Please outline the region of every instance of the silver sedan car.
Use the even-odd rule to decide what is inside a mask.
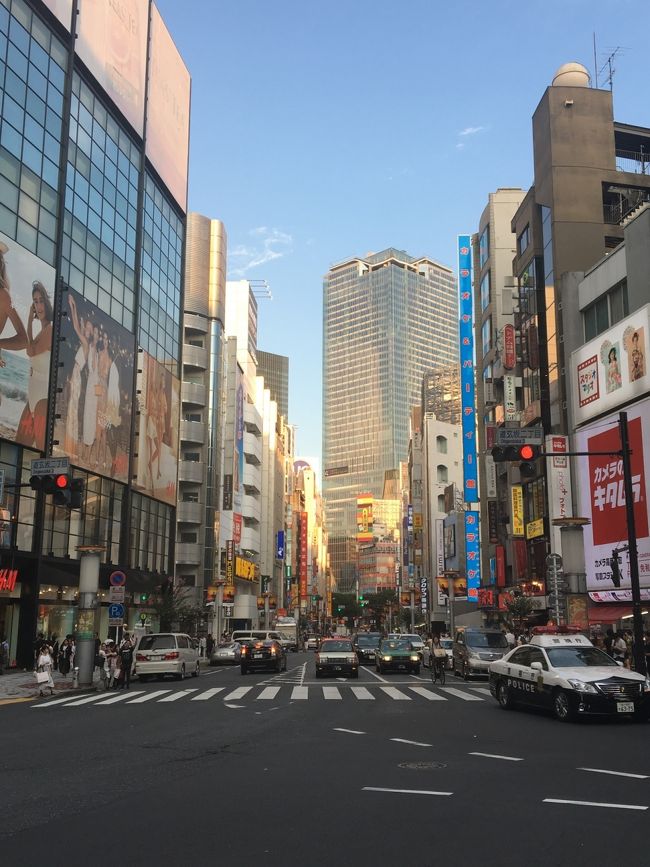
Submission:
[[[237,642],[232,642],[222,645],[215,645],[210,656],[209,666],[224,665],[239,665],[241,656],[241,645]]]

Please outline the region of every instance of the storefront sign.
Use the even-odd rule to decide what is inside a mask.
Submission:
[[[233,615],[234,605],[230,603],[223,603],[222,608],[224,618],[231,618]]]
[[[236,592],[236,587],[233,585],[228,585],[228,584],[224,586],[223,593],[223,604],[233,604]]]
[[[285,535],[284,531],[278,531],[276,535],[276,559],[283,560],[285,555]]]
[[[496,578],[498,587],[505,587],[506,583],[505,553],[505,549],[503,545],[497,545],[495,550],[496,564]]]
[[[257,576],[256,564],[250,561],[240,557],[235,557],[235,574],[237,578],[249,581],[255,581]]]
[[[650,346],[650,305],[647,304],[571,354],[570,366],[574,425],[578,426],[590,419],[644,396],[650,389],[650,376],[648,369]]]
[[[461,378],[461,410],[462,414],[464,489],[463,498],[466,503],[478,503],[478,488],[476,431],[474,348],[472,267],[470,235],[459,235],[458,240],[459,290],[459,304],[460,320],[459,327]]]
[[[524,508],[523,487],[519,485],[513,485],[511,489],[511,504],[512,536],[524,536]]]
[[[503,358],[503,365],[505,369],[510,370],[514,369],[516,365],[516,354],[515,329],[512,324],[506,324],[503,329],[503,349],[504,353]]]
[[[307,543],[308,535],[308,513],[301,511],[299,525],[299,591],[301,600],[306,599],[308,594],[307,590],[308,574],[308,547]]]
[[[496,500],[488,500],[487,506],[488,520],[488,538],[490,543],[494,544],[498,542],[498,505]]]
[[[486,484],[486,494],[488,498],[497,498],[497,477],[496,466],[491,454],[486,453],[484,458],[485,462]]]
[[[2,569],[0,572],[0,592],[12,592],[15,588],[18,575],[18,570],[12,569]]]
[[[428,580],[426,576],[421,576],[420,581],[421,609],[421,613],[426,614],[428,607]]]
[[[580,514],[591,520],[583,529],[587,591],[604,591],[627,590],[631,588],[629,563],[627,550],[619,555],[619,577],[614,577],[611,566],[612,550],[621,547],[628,534],[624,489],[622,459],[614,455],[587,455],[579,458],[579,478],[585,482],[580,485]],[[650,588],[650,536],[646,466],[650,463],[650,398],[627,408],[637,543],[640,588]],[[618,417],[614,415],[579,430],[576,436],[576,450],[592,452],[616,452],[621,448]]]
[[[573,513],[572,502],[572,485],[570,468],[568,458],[561,456],[568,451],[568,438],[564,436],[547,436],[545,442],[545,452],[558,454],[558,456],[546,461],[549,507],[551,523],[552,550],[561,554],[561,536],[560,527],[552,526],[552,519],[572,517]]]
[[[232,540],[226,540],[226,581],[228,585],[232,585],[234,582],[234,544]]]
[[[436,574],[441,576],[445,569],[444,536],[444,523],[443,519],[435,519],[436,541]],[[438,594],[438,605],[441,606],[445,604],[445,596],[441,594],[439,589]]]
[[[479,518],[479,512],[465,512],[465,553],[466,563],[467,597],[469,602],[478,602],[478,591],[481,582],[480,557]]]
[[[241,541],[242,523],[242,514],[233,513],[233,541],[235,545],[239,545]]]
[[[503,377],[504,399],[504,417],[505,421],[515,421],[517,418],[516,403],[516,380],[514,375],[507,375]]]
[[[232,474],[224,474],[223,489],[223,511],[231,511],[233,506],[232,494],[233,478]]]
[[[478,595],[478,603],[481,608],[491,608],[495,606],[495,593],[493,589],[487,588],[479,588]]]
[[[530,522],[526,525],[526,538],[531,539],[543,536],[544,534],[544,523],[543,518],[539,518]]]

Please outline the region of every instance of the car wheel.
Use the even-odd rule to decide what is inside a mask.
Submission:
[[[512,709],[513,705],[512,697],[510,689],[504,681],[499,681],[496,691],[497,700],[501,708],[505,710]]]
[[[242,675],[246,675],[248,671],[246,667],[245,666],[241,666],[241,673]]]
[[[465,681],[469,681],[470,677],[466,662],[464,660],[462,667],[462,676]]]
[[[185,679],[186,675],[185,665],[183,664],[180,672],[177,676],[178,680],[182,681]]]
[[[287,660],[285,656],[284,660],[283,671],[286,672],[287,670]]]
[[[200,672],[200,665],[199,661],[197,661],[195,670],[192,674],[193,677],[198,677]]]
[[[279,674],[282,670],[282,664],[280,659],[278,659],[275,666],[275,672]]]
[[[572,706],[569,694],[565,690],[557,689],[553,696],[553,710],[556,717],[559,721],[564,722],[572,721],[575,717],[575,712]]]

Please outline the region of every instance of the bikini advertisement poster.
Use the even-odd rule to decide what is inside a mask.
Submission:
[[[45,440],[53,326],[53,313],[55,282],[55,271],[48,264],[0,232],[0,437],[43,451]]]
[[[132,405],[133,365],[135,337],[94,305],[69,289],[63,296],[60,335],[58,385],[54,438],[59,443],[53,446],[53,455],[68,456],[72,464],[103,476],[109,476],[121,482],[128,482]]]
[[[166,368],[144,351],[138,354],[138,402],[137,469],[134,487],[147,495],[172,505],[176,503],[178,455],[179,414],[180,402],[180,382]]]

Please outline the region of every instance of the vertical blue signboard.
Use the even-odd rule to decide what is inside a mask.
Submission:
[[[276,558],[283,561],[285,554],[285,536],[284,531],[277,531],[276,538]]]
[[[470,235],[459,235],[458,240],[459,291],[459,308],[460,316],[459,327],[460,349],[462,429],[463,436],[464,502],[469,503],[478,503],[478,477],[477,468],[474,357],[473,302],[471,252]]]
[[[468,601],[478,602],[478,591],[481,583],[479,543],[479,515],[478,511],[469,511],[465,513],[465,543],[467,594]]]

